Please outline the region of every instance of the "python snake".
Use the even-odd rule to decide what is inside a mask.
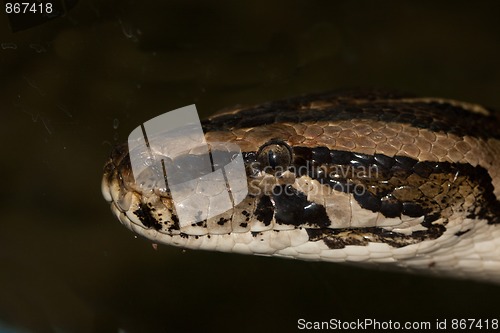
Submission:
[[[492,111],[479,105],[439,98],[420,98],[409,94],[379,91],[350,90],[310,95],[253,106],[228,109],[201,122],[207,142],[231,142],[240,146],[246,169],[249,193],[243,201],[225,213],[190,225],[180,225],[169,192],[136,183],[132,175],[129,154],[126,144],[116,148],[105,167],[102,188],[105,199],[111,203],[112,211],[127,228],[155,242],[187,248],[275,256],[308,260],[352,263],[364,266],[393,267],[412,272],[419,272],[500,283],[500,131],[498,119]]]

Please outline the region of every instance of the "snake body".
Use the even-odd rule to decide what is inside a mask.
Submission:
[[[401,93],[353,90],[310,95],[253,106],[228,109],[201,122],[206,140],[210,142],[231,142],[240,146],[245,162],[249,192],[243,201],[223,214],[188,225],[180,225],[170,193],[146,182],[139,183],[133,178],[127,144],[117,147],[106,165],[102,185],[103,194],[121,223],[133,231],[155,242],[188,248],[334,262],[344,262],[367,266],[393,267],[408,271],[495,282],[500,282],[500,133],[498,120],[491,110],[475,104],[437,98],[423,98]]]

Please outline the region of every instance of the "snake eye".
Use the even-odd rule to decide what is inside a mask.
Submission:
[[[257,155],[257,160],[260,164],[261,169],[269,173],[273,174],[277,171],[286,171],[291,163],[292,159],[292,154],[291,149],[285,142],[281,141],[271,141],[262,146],[261,147]]]

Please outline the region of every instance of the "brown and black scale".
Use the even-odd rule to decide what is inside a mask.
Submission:
[[[414,98],[413,94],[375,90],[340,90],[328,93],[314,94],[279,101],[275,101],[240,109],[237,113],[222,114],[209,120],[202,121],[203,132],[232,130],[243,128],[250,128],[279,123],[301,123],[327,121],[331,122],[356,119],[371,120],[393,123],[407,124],[417,128],[427,129],[436,132],[452,133],[461,136],[468,136],[486,138],[500,138],[500,130],[498,126],[498,119],[492,111],[490,115],[479,114],[447,103],[427,102],[406,103],[397,99]],[[310,105],[328,103],[327,107],[315,108]]]
[[[397,234],[378,227],[343,229],[331,229],[329,219],[324,208],[307,200],[305,195],[297,191],[277,191],[281,195],[263,196],[259,200],[257,218],[261,221],[270,221],[273,213],[277,223],[298,226],[307,225],[312,240],[324,239],[329,246],[336,248],[345,246],[347,242],[364,242],[368,239],[383,241],[398,247],[429,239],[435,239],[444,233],[447,219],[454,213],[465,212],[468,218],[487,219],[489,224],[499,223],[500,205],[493,192],[492,180],[485,168],[464,163],[434,162],[420,162],[412,158],[401,156],[369,155],[345,151],[331,150],[326,147],[297,147],[293,149],[293,162],[289,169],[299,176],[306,175],[334,189],[353,194],[360,206],[388,217],[399,217],[403,214],[412,217],[424,217],[422,224],[427,230],[414,232],[410,235]],[[364,91],[354,90],[315,95],[268,103],[240,110],[235,114],[222,115],[202,124],[205,130],[230,130],[253,127],[283,122],[297,123],[326,120],[332,122],[338,120],[365,119],[406,124],[419,128],[465,136],[500,138],[498,119],[493,115],[483,115],[446,103],[398,103],[397,99],[414,97],[413,95],[379,91]],[[330,170],[364,170],[375,167],[375,177],[342,177],[342,171],[335,177],[330,177]],[[247,163],[254,163],[258,160],[257,151],[243,153]],[[475,197],[473,205],[465,207],[465,197],[473,192]],[[330,106],[318,109],[310,108],[311,103],[328,102]],[[351,191],[357,185],[361,185],[368,190],[361,194]],[[440,218],[444,220],[441,226],[432,223]],[[354,237],[355,233],[371,237]],[[353,237],[346,237],[346,232]]]
[[[493,193],[493,188],[489,174],[483,167],[462,163],[434,162],[419,162],[414,159],[402,156],[368,155],[325,148],[293,147],[293,162],[289,170],[297,170],[296,176],[301,176],[298,171],[309,160],[307,175],[334,189],[349,193],[354,185],[359,184],[369,190],[363,194],[354,196],[360,206],[388,217],[396,217],[402,214],[412,217],[425,216],[423,224],[427,231],[416,231],[409,235],[400,234],[376,227],[343,229],[328,229],[330,222],[323,207],[306,200],[306,196],[298,191],[285,195],[260,196],[253,216],[268,226],[274,215],[277,223],[299,226],[305,224],[311,226],[307,229],[312,241],[323,240],[330,248],[340,248],[346,245],[366,245],[367,240],[385,242],[397,248],[427,239],[435,239],[445,231],[446,220],[452,213],[465,211],[470,218],[477,217],[487,219],[490,224],[499,223],[500,204]],[[367,119],[406,124],[435,131],[486,138],[500,138],[497,118],[492,115],[473,114],[469,111],[446,103],[398,103],[397,99],[414,97],[413,95],[379,91],[363,91],[355,90],[313,95],[258,105],[202,122],[204,131],[220,131],[247,128],[282,122],[300,122],[329,120]],[[358,169],[376,167],[376,177],[328,177],[328,171],[335,168]],[[139,217],[145,226],[157,228],[149,211],[141,206]],[[473,206],[463,207],[464,197],[473,192],[476,198]],[[247,164],[257,160],[257,151],[243,153]],[[329,106],[321,109],[308,109],[309,104],[328,101]],[[438,218],[444,218],[444,224],[433,224]],[[395,99],[389,103],[383,99]]]
[[[266,221],[271,219],[273,214],[278,224],[286,224],[298,227],[305,225],[312,241],[323,239],[329,247],[338,248],[347,245],[366,245],[367,241],[383,242],[399,247],[430,239],[438,238],[446,229],[447,219],[454,213],[466,213],[468,218],[476,218],[487,219],[490,224],[500,223],[500,204],[494,195],[490,176],[484,168],[464,163],[434,162],[419,162],[411,158],[400,156],[391,157],[379,154],[371,155],[342,151],[328,150],[323,147],[315,148],[293,147],[294,163],[289,168],[298,177],[306,175],[336,190],[352,194],[361,207],[375,212],[379,212],[388,218],[399,217],[403,214],[415,218],[424,216],[424,221],[420,224],[428,229],[424,231],[414,231],[411,236],[389,231],[381,227],[332,229],[325,208],[306,199],[306,195],[294,189],[289,185],[280,185],[276,187],[288,187],[288,191],[281,190],[273,192],[271,196],[262,196],[258,204],[259,211],[266,211]],[[476,200],[472,205],[465,207],[465,197],[473,192]],[[361,185],[366,191],[360,195],[353,192],[354,185]],[[376,171],[369,177],[362,177],[369,168]],[[246,162],[251,163],[255,155],[249,154]],[[440,218],[444,220],[443,224],[432,224]],[[257,218],[262,221],[263,214],[256,214]],[[342,168],[348,171],[334,173]],[[347,174],[352,177],[343,177]]]

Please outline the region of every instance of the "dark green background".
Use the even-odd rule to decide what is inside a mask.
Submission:
[[[289,332],[295,330],[299,318],[315,320],[370,318],[381,320],[434,320],[445,318],[500,318],[500,288],[492,285],[372,271],[325,263],[313,263],[228,254],[188,251],[162,245],[155,251],[149,241],[135,237],[112,216],[100,192],[102,167],[113,145],[126,140],[128,133],[142,122],[173,109],[195,103],[203,116],[223,107],[261,102],[306,93],[352,86],[394,88],[424,95],[454,98],[500,108],[500,7],[498,1],[273,1],[226,1],[217,3],[186,1],[81,1],[66,16],[22,32],[10,33],[5,15],[0,14],[0,89],[2,125],[0,249],[0,327],[18,328],[20,332],[117,332],[119,328],[127,332],[258,332]]]

